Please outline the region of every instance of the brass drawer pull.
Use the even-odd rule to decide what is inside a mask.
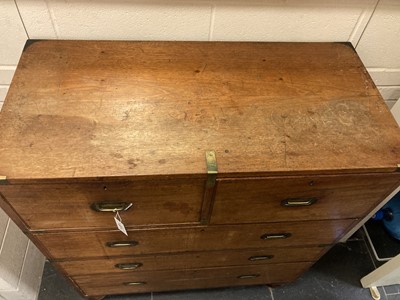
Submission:
[[[240,279],[249,279],[256,278],[260,276],[260,274],[250,274],[246,275],[241,275],[236,278]]]
[[[139,244],[137,241],[117,241],[113,242],[107,242],[106,245],[108,247],[114,248],[125,247],[131,247],[135,246]]]
[[[118,263],[120,264],[116,264],[115,267],[120,269],[123,270],[131,270],[136,269],[142,266],[144,264],[140,263]]]
[[[115,203],[113,202],[97,202],[92,204],[91,208],[96,211],[101,212],[109,212],[124,211],[129,209],[132,205],[132,203],[122,202]]]
[[[285,239],[290,237],[291,235],[291,233],[279,233],[275,234],[265,234],[260,237],[260,238],[264,240],[281,239]]]
[[[275,256],[271,255],[266,255],[264,256],[252,256],[247,259],[250,261],[256,261],[269,260],[273,258]]]
[[[133,286],[144,285],[147,283],[145,282],[124,282],[123,284],[127,286]]]
[[[317,202],[318,199],[314,197],[309,197],[311,198],[289,198],[281,201],[281,205],[287,207],[296,207],[305,206],[309,206]]]

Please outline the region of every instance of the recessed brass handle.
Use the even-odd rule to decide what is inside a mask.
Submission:
[[[264,256],[252,256],[247,259],[250,261],[256,261],[269,260],[273,258],[275,256],[271,255],[266,255]]]
[[[240,279],[249,279],[256,278],[260,276],[260,274],[250,274],[246,275],[241,275],[236,278]]]
[[[123,284],[127,286],[135,286],[142,285],[146,284],[146,282],[124,282]]]
[[[314,197],[310,197],[308,198],[289,198],[281,201],[281,205],[287,207],[296,207],[305,206],[309,206],[317,202],[318,199]]]
[[[291,235],[291,233],[275,233],[277,234],[273,233],[275,234],[265,234],[260,237],[260,238],[264,240],[281,239],[285,239],[290,237]]]
[[[96,211],[101,212],[108,212],[125,211],[129,209],[132,205],[132,203],[122,202],[96,202],[91,205],[91,208]]]
[[[108,247],[114,248],[125,247],[131,247],[135,246],[139,244],[137,241],[116,241],[112,242],[107,242],[106,245]]]
[[[120,264],[116,264],[115,267],[120,269],[123,270],[131,270],[136,269],[142,266],[144,264],[140,263],[118,263]]]

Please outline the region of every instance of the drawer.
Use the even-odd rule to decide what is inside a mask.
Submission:
[[[157,224],[188,223],[198,223],[200,219],[201,208],[205,183],[204,179],[176,179],[172,180],[165,180],[114,182],[91,183],[55,184],[21,185],[5,185],[0,187],[1,192],[31,230],[63,229],[72,228],[92,228],[115,229],[114,213],[109,211],[105,212],[96,211],[92,208],[95,203],[111,203],[111,207],[118,207],[118,203],[133,203],[128,210],[119,212],[126,226]]]
[[[150,271],[159,270],[189,269],[215,267],[249,265],[270,264],[286,262],[309,262],[316,261],[326,251],[328,247],[292,247],[290,248],[278,248],[256,249],[236,250],[214,251],[183,253],[165,254],[146,256],[119,257],[99,259],[52,262],[71,276],[91,274],[104,274]]]
[[[347,220],[336,220],[301,222],[255,224],[188,227],[175,228],[131,230],[128,237],[118,231],[63,232],[57,233],[35,233],[34,235],[50,254],[50,258],[55,259],[90,257],[104,257],[124,255],[133,255],[195,251],[221,250],[232,249],[280,247],[332,244],[351,228],[356,220],[349,219]]]
[[[257,266],[248,266],[213,268],[172,271],[140,272],[135,272],[120,274],[109,274],[87,275],[71,277],[87,296],[101,295],[163,291],[173,290],[220,287],[239,285],[250,285],[280,283],[288,282],[296,279],[299,275],[310,267],[312,263],[303,262],[299,263],[276,264]]]
[[[226,180],[218,180],[215,199],[211,219],[211,224],[224,224],[266,222],[277,222],[331,219],[358,218],[366,215],[388,195],[400,181],[400,174],[373,174],[367,175],[318,176],[300,177],[285,177]]]

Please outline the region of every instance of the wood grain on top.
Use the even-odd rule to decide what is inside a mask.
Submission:
[[[400,160],[400,131],[357,55],[349,45],[338,43],[243,43],[221,42],[132,42],[98,41],[37,41],[27,46],[22,56],[0,116],[0,174],[11,180],[163,175],[206,174],[204,154],[206,150],[216,150],[220,176],[252,175],[285,173],[376,172],[394,171]]]

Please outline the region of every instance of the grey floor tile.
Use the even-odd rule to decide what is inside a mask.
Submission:
[[[152,300],[152,298],[151,293],[147,293],[145,294],[138,294],[120,295],[108,296],[103,299],[105,300]]]
[[[77,291],[73,288],[71,284],[52,267],[50,263],[46,262],[44,269],[38,300],[82,300],[86,299],[79,295]]]
[[[394,285],[384,286],[385,293],[388,295],[395,294],[400,294],[400,285],[398,284]]]
[[[378,287],[378,288],[380,295],[380,300],[388,300],[388,299],[383,289],[383,287]],[[371,295],[365,300],[373,300],[371,293],[369,292],[368,295]],[[369,289],[365,289],[367,290],[369,291]]]
[[[299,278],[296,282],[276,288],[272,289],[274,300],[301,300],[320,299],[327,300],[346,299],[359,300],[372,299],[368,289],[363,289],[360,283],[360,279],[374,269],[372,262],[368,254],[364,241],[354,241],[337,245],[333,248],[324,256],[308,271]]]
[[[37,300],[87,300],[79,294],[66,279],[55,270],[50,263],[46,262],[44,269],[40,291],[39,295]],[[103,300],[151,300],[151,293],[145,294],[136,294],[116,296],[108,296]]]
[[[157,293],[153,293],[153,299],[156,300],[223,300],[268,300],[272,299],[270,292],[267,286],[249,286],[245,287],[236,287],[217,289],[196,290],[179,292]]]
[[[381,299],[379,300],[388,300],[388,298],[383,288],[384,287],[378,287],[378,289],[380,293]],[[371,298],[372,300],[372,297]]]
[[[394,294],[392,295],[387,295],[387,300],[400,300],[400,294]]]

